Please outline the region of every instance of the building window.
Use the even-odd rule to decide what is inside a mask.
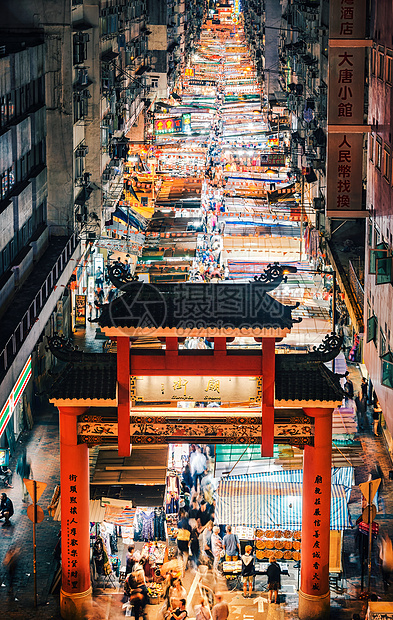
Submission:
[[[384,47],[379,46],[378,51],[378,59],[377,76],[378,78],[383,80],[384,78]]]
[[[393,354],[389,351],[383,355],[381,359],[382,365],[382,376],[381,381],[384,386],[391,388],[393,388]]]
[[[375,165],[378,170],[381,170],[382,166],[382,140],[377,135],[376,142]]]
[[[374,75],[375,75],[376,62],[376,47],[374,46],[371,50],[371,74]]]
[[[87,44],[89,40],[89,36],[87,33],[79,32],[73,35],[73,65],[82,64],[86,61],[87,57]]]
[[[380,331],[380,336],[379,341],[380,339],[379,346],[380,346],[379,355],[382,356],[386,353],[386,339],[385,335],[382,330],[381,328]]]
[[[371,134],[370,133],[369,140],[369,157],[371,161],[374,161],[374,136]]]
[[[385,66],[385,80],[387,84],[391,85],[393,80],[393,50],[388,49],[386,53]]]
[[[378,330],[378,321],[377,317],[374,315],[370,317],[369,317],[367,321],[367,343],[371,341],[373,341],[376,347],[377,346]]]
[[[74,163],[75,173],[74,180],[76,181],[82,177],[85,170],[85,159],[88,152],[88,148],[86,144],[82,141],[75,150],[74,155]]]
[[[393,263],[393,259],[391,255],[390,251],[387,251],[387,255],[380,257],[376,259],[376,274],[375,284],[380,285],[392,283],[392,277],[393,269],[392,271]]]
[[[75,123],[86,118],[88,114],[88,100],[90,96],[88,89],[84,89],[74,93],[74,123]]]
[[[392,163],[391,156],[390,148],[386,146],[384,148],[384,152],[383,173],[384,177],[390,184],[391,178],[391,167]]]
[[[370,248],[369,253],[369,273],[376,275],[376,264],[378,259],[384,258],[388,258],[390,256],[390,252],[387,248],[383,242],[381,243],[377,243],[375,247]]]

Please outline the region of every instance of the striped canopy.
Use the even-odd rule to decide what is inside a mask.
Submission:
[[[128,508],[124,509],[113,506],[106,506],[104,520],[107,522],[126,527],[132,527],[134,522],[134,518],[136,513],[136,508]]]
[[[302,483],[303,477],[303,470],[299,469],[300,470],[286,470],[266,471],[253,474],[247,474],[248,479],[252,479],[253,477],[262,478],[266,482],[283,482]],[[332,481],[332,485],[340,485],[344,487],[347,501],[349,503],[351,490],[355,483],[354,478],[354,467],[336,467],[331,469]],[[225,479],[227,480],[236,480],[243,477],[241,476],[232,476]]]
[[[265,529],[280,529],[297,530],[301,529],[302,519],[302,484],[291,482],[269,482],[260,474],[221,478],[217,491],[215,521],[220,524],[229,524],[233,526],[246,526]],[[332,489],[330,530],[341,530],[352,527],[347,506],[345,488],[341,485],[333,484]]]

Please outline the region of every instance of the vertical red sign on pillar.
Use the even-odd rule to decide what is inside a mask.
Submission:
[[[328,618],[330,606],[329,567],[331,474],[332,432],[332,409],[306,408],[303,413],[315,419],[315,425],[314,446],[305,446],[304,451],[303,474],[302,525],[301,585],[299,595],[299,619],[304,620],[311,618]]]
[[[87,408],[77,407],[59,407],[60,444],[60,469],[61,505],[62,562],[61,608],[63,612],[71,607],[81,607],[90,600],[91,592],[90,576],[89,511],[89,457],[87,444],[77,444],[77,417],[85,412]],[[62,613],[62,617],[67,617],[66,613]]]
[[[262,338],[262,416],[261,431],[262,435],[261,446],[261,456],[268,457],[273,457],[274,439],[274,411],[275,377],[275,338]]]
[[[130,339],[126,336],[119,336],[117,339],[117,377],[118,399],[118,452],[119,456],[128,457],[131,453],[130,424],[130,377],[131,373],[130,364]]]

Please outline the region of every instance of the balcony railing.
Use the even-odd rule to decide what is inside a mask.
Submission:
[[[40,313],[56,285],[71,257],[77,245],[77,240],[75,232],[69,239],[28,308],[6,343],[0,354],[0,380],[2,379],[12,364],[23,343],[26,339],[32,327],[39,317]]]

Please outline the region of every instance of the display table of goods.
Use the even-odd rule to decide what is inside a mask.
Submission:
[[[158,541],[156,542],[149,542],[144,544],[142,548],[142,554],[141,552],[142,557],[153,558],[155,564],[160,565],[164,563],[165,559],[165,553],[167,549],[167,543]]]
[[[147,587],[149,604],[152,605],[156,605],[160,603],[162,601],[164,593],[163,587],[161,583],[157,583],[151,582],[153,583],[149,583]]]
[[[267,530],[257,529],[255,532],[255,554],[257,560],[268,560],[273,556],[278,560],[290,560],[299,561],[301,556],[300,550],[301,548],[301,531],[281,530]]]

